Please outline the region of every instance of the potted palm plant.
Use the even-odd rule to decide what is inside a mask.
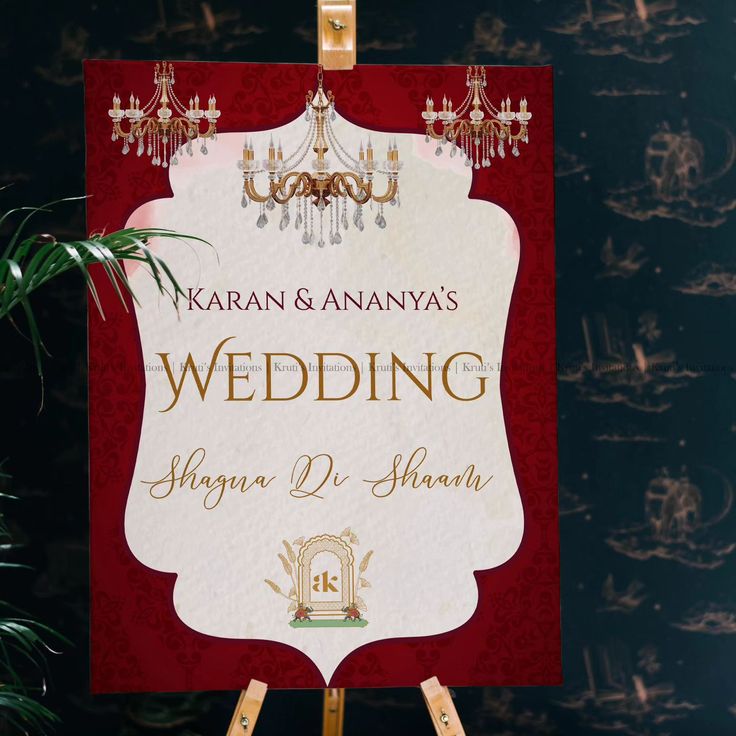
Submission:
[[[110,280],[119,298],[124,301],[126,292],[136,300],[123,266],[126,261],[138,262],[151,274],[160,292],[177,305],[182,290],[167,265],[151,248],[152,238],[172,238],[189,241],[205,242],[198,238],[162,229],[150,228],[146,229],[128,228],[110,233],[95,234],[79,240],[60,242],[53,235],[30,232],[30,223],[35,214],[51,211],[51,206],[71,200],[61,200],[39,207],[18,207],[0,214],[0,231],[10,234],[0,242],[0,321],[5,320],[27,337],[30,342],[41,387],[41,409],[43,405],[43,363],[46,351],[32,305],[34,294],[59,275],[78,270],[81,283],[85,283],[97,308],[102,314],[102,307],[92,277],[95,268]],[[41,702],[45,689],[46,655],[70,643],[58,632],[21,611],[10,601],[0,599],[0,710],[7,725],[19,733],[43,733],[59,719]],[[4,592],[9,588],[1,580],[9,568],[24,566],[8,559],[8,555],[16,548],[4,514],[7,503],[18,499],[5,491],[10,479],[0,462],[0,588]]]

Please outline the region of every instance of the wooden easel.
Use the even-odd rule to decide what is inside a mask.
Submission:
[[[356,0],[318,0],[317,12],[318,42],[318,62],[325,70],[350,70],[356,65],[356,29],[357,23]],[[448,689],[441,685],[437,677],[433,677],[419,684],[437,736],[466,736]],[[226,736],[251,736],[266,695],[267,685],[257,680],[251,680],[247,689],[241,692]],[[322,736],[343,736],[345,701],[345,690],[340,688],[328,688],[324,690]]]
[[[448,689],[441,685],[437,677],[433,677],[421,683],[420,688],[437,736],[466,736]],[[228,729],[226,736],[252,736],[267,690],[267,685],[257,680],[251,680],[247,689],[241,693]],[[323,736],[343,736],[345,701],[345,689],[329,688],[324,690],[323,709],[323,723],[322,732]]]
[[[227,732],[227,736],[239,736],[250,735],[253,731],[267,691],[267,685],[260,681],[252,679],[246,690],[242,691],[239,698]]]

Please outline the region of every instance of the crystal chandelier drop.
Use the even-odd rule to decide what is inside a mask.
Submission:
[[[315,242],[320,247],[325,247],[325,229],[329,229],[329,242],[336,245],[342,242],[341,230],[348,230],[348,199],[354,204],[352,222],[359,231],[364,230],[363,209],[366,204],[376,204],[375,224],[380,228],[385,228],[384,204],[398,205],[398,175],[401,166],[396,141],[389,142],[386,160],[380,163],[374,159],[374,148],[369,138],[365,149],[361,142],[357,159],[353,158],[337,139],[331,122],[336,118],[333,93],[324,91],[322,71],[320,66],[316,91],[307,92],[305,119],[307,126],[306,135],[293,153],[285,157],[280,141],[277,147],[271,139],[268,149],[268,159],[256,161],[252,142],[246,138],[241,163],[244,181],[241,205],[246,208],[251,200],[258,205],[259,213],[256,224],[261,229],[269,222],[268,213],[280,206],[279,229],[286,230],[291,220],[291,204],[293,199],[295,230],[303,230],[301,241],[307,245]],[[330,161],[325,157],[330,147],[345,171],[330,171]],[[385,191],[378,195],[374,188],[376,173],[387,177]],[[255,177],[266,173],[267,189],[265,194],[259,194]],[[311,149],[316,155],[312,160],[311,172],[299,168]],[[314,215],[316,209],[319,221],[315,228]],[[326,226],[325,215],[329,221]]]
[[[207,155],[207,139],[216,140],[216,123],[221,113],[216,108],[216,100],[214,94],[209,98],[207,110],[200,109],[199,96],[190,97],[188,110],[179,100],[174,91],[175,78],[173,65],[164,61],[155,65],[154,78],[155,90],[150,100],[141,108],[139,98],[131,92],[128,109],[121,109],[121,99],[116,93],[113,97],[113,107],[107,112],[112,120],[112,141],[123,140],[122,153],[127,154],[133,144],[137,143],[137,155],[142,156],[144,152],[151,157],[152,165],[167,168],[169,164],[176,165],[184,145],[188,154],[192,156],[192,141],[196,138],[202,139],[201,152]],[[205,119],[207,126],[205,130],[200,131],[200,124]],[[124,129],[123,120],[128,120],[128,130]]]
[[[533,115],[527,111],[527,102],[525,98],[520,99],[519,112],[511,111],[511,98],[501,99],[500,110],[492,104],[486,94],[486,69],[478,66],[471,66],[467,68],[466,83],[469,91],[460,106],[453,110],[452,101],[443,96],[442,111],[435,112],[433,99],[428,96],[422,117],[426,122],[426,140],[435,139],[438,143],[435,153],[441,156],[444,144],[451,143],[450,155],[454,157],[459,149],[465,158],[465,165],[478,169],[491,166],[491,160],[498,153],[499,158],[505,158],[506,145],[510,145],[513,156],[519,156],[519,142],[528,143],[528,122]],[[438,133],[434,130],[437,119],[442,123],[442,131]],[[516,133],[512,129],[514,120],[518,123]]]

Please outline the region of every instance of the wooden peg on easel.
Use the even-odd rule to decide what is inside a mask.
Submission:
[[[466,736],[448,688],[441,685],[437,677],[433,677],[420,684],[422,693],[436,732],[437,736]]]
[[[327,688],[324,690],[323,711],[323,723],[322,736],[343,736],[344,713],[345,707],[345,690],[341,688]]]
[[[267,691],[267,685],[257,680],[252,679],[246,690],[242,691],[238,701],[227,732],[227,736],[250,736],[253,731]]]
[[[318,0],[317,16],[318,34],[318,62],[325,70],[346,70],[351,69],[355,66],[357,53],[356,46],[356,27],[357,21],[356,0]]]

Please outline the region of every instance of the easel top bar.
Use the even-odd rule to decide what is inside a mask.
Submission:
[[[466,736],[448,688],[441,685],[436,676],[422,682],[420,687],[437,736]]]
[[[247,690],[242,691],[237,704],[227,732],[227,736],[250,736],[254,730],[267,690],[267,685],[260,681],[252,679],[249,684]]]
[[[356,10],[356,0],[318,0],[317,15],[318,39],[318,62],[327,70],[349,70],[355,66],[357,57],[356,38],[357,15]]]

